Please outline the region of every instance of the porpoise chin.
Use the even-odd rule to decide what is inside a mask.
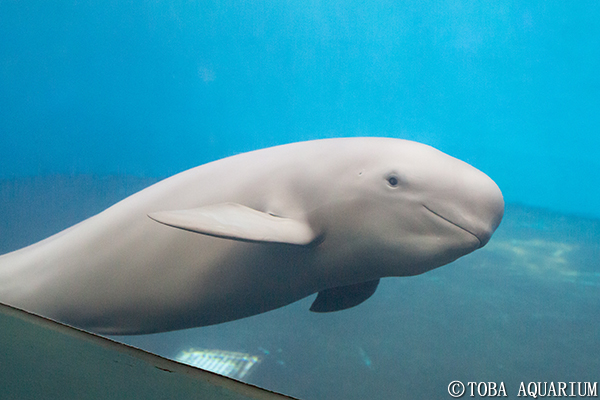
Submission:
[[[31,246],[0,256],[0,301],[72,325],[103,334],[142,334],[211,325],[263,313],[318,293],[310,309],[318,313],[352,308],[371,297],[382,277],[417,275],[449,263],[485,245],[501,221],[505,206],[500,189],[488,176],[473,167],[424,144],[393,138],[338,138],[295,143],[240,154],[193,168],[157,183],[121,201],[89,219]]]

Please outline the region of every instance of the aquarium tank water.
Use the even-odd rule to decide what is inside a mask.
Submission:
[[[314,296],[268,313],[218,325],[152,335],[112,337],[165,357],[192,363],[268,389],[303,399],[404,399],[451,398],[463,383],[466,397],[492,394],[549,396],[565,382],[564,395],[597,396],[600,366],[600,72],[600,3],[596,1],[489,1],[228,0],[82,1],[0,0],[0,253],[5,253],[32,244],[99,212],[136,191],[173,174],[224,157],[274,145],[321,138],[379,136],[408,139],[428,144],[467,162],[489,175],[503,191],[506,207],[503,223],[487,246],[447,266],[412,278],[385,278],[372,298],[355,308],[321,315],[308,311]],[[2,391],[1,370],[10,364],[0,362],[0,397],[11,395]]]

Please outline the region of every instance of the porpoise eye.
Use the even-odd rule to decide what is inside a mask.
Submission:
[[[397,187],[399,183],[399,181],[397,177],[393,176],[389,176],[387,179],[388,184],[392,187]]]

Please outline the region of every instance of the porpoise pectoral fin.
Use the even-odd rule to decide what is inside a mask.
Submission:
[[[228,239],[258,242],[269,242],[302,245],[307,245],[313,242],[317,237],[307,222],[289,218],[279,217],[253,209],[237,203],[221,203],[192,209],[158,212],[147,214],[150,218],[160,223],[173,227],[194,232]]]
[[[365,301],[374,294],[379,283],[379,279],[346,286],[336,287],[320,291],[310,308],[310,311],[317,312],[329,312],[347,309],[355,306]]]

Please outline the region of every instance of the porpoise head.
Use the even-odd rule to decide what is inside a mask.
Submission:
[[[485,245],[500,223],[504,212],[504,203],[501,191],[492,179],[472,166],[426,145],[414,142],[395,139],[381,141],[365,142],[356,153],[348,151],[350,170],[336,195],[344,222],[338,228],[339,237],[334,244],[345,248],[340,252],[353,253],[353,258],[361,261],[356,266],[356,277],[349,280],[361,280],[386,276],[405,276],[419,274],[446,264]],[[359,276],[358,270],[372,272],[370,277]]]

